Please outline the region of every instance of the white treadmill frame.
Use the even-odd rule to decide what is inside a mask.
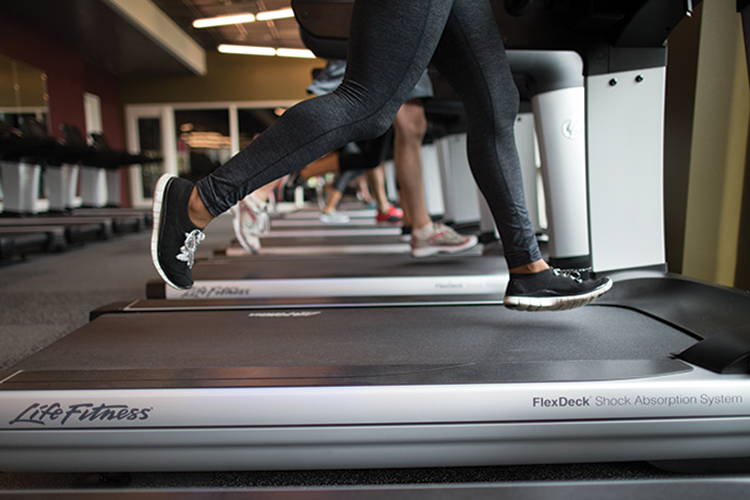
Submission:
[[[0,390],[0,469],[8,471],[117,471],[298,469],[388,467],[421,467],[500,464],[659,460],[746,456],[750,445],[750,375],[718,375],[693,366],[690,371],[666,376],[610,381],[444,385],[411,385],[169,389],[49,390]],[[80,422],[76,413],[61,426],[62,417],[40,423],[13,422],[31,405],[59,403],[64,411],[79,403],[119,405],[148,410],[143,420]],[[597,396],[615,399],[642,397],[698,399],[696,403],[682,402],[637,406],[547,407],[534,401],[587,398],[594,402]],[[700,403],[702,396],[735,398],[735,403],[710,406]]]

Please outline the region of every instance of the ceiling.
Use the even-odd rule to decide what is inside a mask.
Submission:
[[[88,63],[117,75],[189,74],[192,73],[171,54],[102,1],[84,0],[38,0],[6,1],[0,0],[0,16],[6,17],[12,22],[20,22],[25,26],[38,29],[51,42],[76,49]]]
[[[202,29],[194,29],[191,24],[195,19],[241,13],[256,13],[261,11],[285,8],[290,6],[290,0],[152,0],[153,2],[206,50],[213,50],[221,43],[232,44],[298,48],[305,48],[299,35],[297,22],[294,18]]]

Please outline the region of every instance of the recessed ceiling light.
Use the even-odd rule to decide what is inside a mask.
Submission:
[[[250,13],[241,13],[243,14],[230,15],[199,19],[193,21],[193,28],[204,28],[237,24],[250,23],[255,22],[256,19],[254,15]]]
[[[233,54],[251,55],[270,56],[276,55],[276,50],[271,47],[264,47],[252,46],[236,45],[220,44],[217,50],[222,53]]]
[[[314,58],[316,57],[311,51],[306,49],[280,48],[253,46],[237,45],[221,44],[218,48],[218,52],[229,54],[254,55],[265,56],[295,57],[296,58]]]
[[[260,12],[255,16],[258,21],[265,21],[279,19],[290,18],[294,17],[294,13],[292,8],[284,8],[282,9]]]

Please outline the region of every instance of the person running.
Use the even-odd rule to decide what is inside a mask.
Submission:
[[[462,235],[449,226],[433,222],[427,209],[422,173],[421,148],[427,126],[422,100],[434,96],[432,84],[428,74],[425,70],[396,113],[391,131],[373,140],[346,144],[339,156],[342,170],[334,186],[334,191],[321,216],[321,220],[341,222],[347,216],[333,212],[348,182],[360,171],[382,164],[392,138],[394,166],[400,190],[400,197],[404,209],[399,218],[403,218],[403,212],[407,214],[405,222],[410,228],[410,239],[411,255],[416,258],[465,252],[479,244],[476,235]],[[307,91],[317,95],[324,95],[335,90],[345,79],[346,61],[330,59],[324,69],[314,71],[314,79]],[[380,222],[387,221],[390,214],[380,209],[376,219]],[[350,148],[355,148],[362,155],[350,154]],[[348,158],[354,166],[345,165]]]
[[[251,144],[219,168],[195,184],[167,173],[158,180],[154,196],[154,224],[151,248],[152,259],[159,274],[171,287],[190,288],[195,250],[205,236],[203,230],[213,218],[230,209],[239,200],[252,191],[348,143],[382,135],[391,125],[396,113],[431,61],[462,98],[468,116],[468,153],[471,170],[493,214],[502,241],[510,278],[504,299],[506,307],[524,310],[566,309],[581,306],[611,289],[611,279],[582,280],[550,268],[543,259],[524,202],[520,165],[514,139],[514,121],[520,102],[489,0],[359,0],[354,3],[347,69],[344,81],[334,92],[302,102],[291,108]]]

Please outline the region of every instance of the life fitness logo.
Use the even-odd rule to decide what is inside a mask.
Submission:
[[[574,140],[581,136],[583,129],[583,124],[578,120],[572,118],[564,121],[562,125],[562,133],[564,137],[570,140]]]
[[[8,425],[31,424],[42,426],[54,425],[63,426],[79,423],[101,422],[105,423],[143,421],[150,417],[153,407],[143,408],[137,408],[126,405],[95,403],[78,403],[65,406],[58,402],[44,404],[35,402],[19,413],[15,418],[10,421]]]

